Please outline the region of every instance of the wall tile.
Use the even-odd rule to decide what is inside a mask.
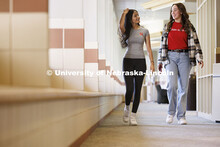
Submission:
[[[1,0],[0,3],[0,12],[9,12],[9,0]],[[1,22],[2,22],[2,21],[1,20]]]
[[[84,30],[82,29],[65,29],[65,39],[64,43],[65,41],[64,47],[67,48],[84,48]]]
[[[49,32],[49,47],[52,48],[63,48],[63,29],[50,29]]]
[[[48,12],[48,0],[13,0],[13,11],[16,12]]]
[[[98,71],[104,73],[100,76],[98,76],[99,80],[99,92],[105,92],[106,90],[105,91],[106,88],[105,87],[106,83],[105,85],[106,81],[105,83],[106,77],[106,71],[104,70],[100,70],[102,71]]]
[[[64,83],[64,77],[62,76],[56,76],[54,73],[51,77],[51,87],[54,88],[59,88],[63,89]]]
[[[99,77],[97,76],[98,72],[98,64],[96,63],[85,63],[85,70],[86,74],[85,72],[85,77],[91,77],[89,78],[94,77]]]
[[[49,10],[50,18],[83,18],[83,3],[82,5],[83,1],[81,0],[63,0],[65,1],[59,0],[50,0],[49,3],[50,3],[49,6]]]
[[[105,92],[103,93],[107,92],[105,90],[105,82],[100,82],[99,80],[99,92]]]
[[[68,18],[69,19],[63,19],[63,27],[67,29],[83,29],[84,27],[84,19],[80,18],[76,18],[72,19]],[[78,12],[77,13],[78,15]]]
[[[12,15],[12,32],[13,36],[12,40],[13,44],[13,49],[43,49],[48,50],[48,15],[45,13],[17,13]]]
[[[8,49],[10,48],[9,43],[10,43],[9,38],[10,33],[9,29],[10,25],[10,19],[9,21],[10,17],[10,14],[8,13],[0,13],[0,21],[1,19],[0,28],[0,33],[1,31],[0,40],[0,50],[3,49]]]
[[[98,84],[98,77],[94,77],[96,78],[85,78],[85,89],[83,90],[88,91],[98,92],[99,88],[98,87],[99,82]]]
[[[105,82],[105,90],[107,93],[111,93],[111,80],[110,76],[106,75]]]
[[[49,67],[52,69],[63,69],[63,49],[49,49]]]
[[[82,49],[65,49],[63,50],[64,52],[63,56],[64,60],[64,69],[72,69],[83,70],[84,68],[84,50]]]
[[[98,69],[101,70],[105,70],[106,62],[107,61],[103,59],[99,59],[98,62]]]
[[[47,87],[50,86],[50,76],[49,78],[46,74],[46,72],[49,68],[48,67],[48,52],[46,51],[37,51],[33,52],[29,51],[14,51],[12,54],[12,69],[13,73],[12,74],[13,86],[43,86]]]
[[[98,49],[85,49],[85,55],[84,53],[85,57],[84,56],[85,59],[85,63],[98,63]]]
[[[100,48],[98,46],[98,42],[85,42],[85,49],[95,49]]]
[[[10,63],[11,62],[10,57],[10,52],[8,51],[0,51],[0,74],[1,72],[0,80],[0,84],[3,85],[10,85],[11,81],[11,76],[10,78],[11,74]]]
[[[84,76],[64,76],[64,89],[68,89],[77,90],[83,91],[84,89]]]
[[[110,72],[110,66],[106,66],[105,69],[105,70]]]
[[[63,19],[61,18],[51,18],[50,14],[49,16],[50,17],[49,20],[49,28],[52,29],[62,29],[64,25],[63,24]]]

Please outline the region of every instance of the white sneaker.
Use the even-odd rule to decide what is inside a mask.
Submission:
[[[182,119],[178,120],[178,124],[182,125],[186,125],[187,123],[186,119],[184,118],[180,118]]]
[[[130,120],[130,125],[133,126],[137,126],[137,122],[135,117],[136,115],[136,113],[131,113]]]
[[[171,124],[173,121],[173,115],[169,115],[168,113],[166,120],[166,123]]]
[[[129,110],[124,109],[123,120],[126,124],[129,120]]]

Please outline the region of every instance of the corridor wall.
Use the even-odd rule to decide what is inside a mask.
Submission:
[[[24,0],[1,0],[0,5],[0,17],[1,21],[0,26],[0,30],[1,34],[0,39],[0,74],[1,72],[0,81],[0,85],[17,86],[45,87],[50,87],[50,78],[46,74],[48,67],[48,0],[37,0],[39,1],[31,0],[26,1]]]
[[[119,40],[118,30],[119,22],[116,16],[116,14],[114,5],[113,0],[98,0],[98,36],[99,50],[98,48],[99,56],[99,71],[105,72],[116,71],[122,72],[122,62],[125,49],[122,49]],[[124,89],[123,82],[124,80],[122,75],[111,76],[108,74],[106,74],[102,76],[99,76],[99,91],[104,92],[108,92],[113,91],[119,94],[121,90],[123,94]],[[116,81],[118,82],[113,82]]]
[[[0,39],[0,85],[1,89],[0,96],[0,146],[68,146],[78,144],[95,129],[101,120],[122,102],[124,86],[117,76],[112,76],[106,75],[104,79],[105,81],[103,91],[100,90],[98,76],[74,75],[55,75],[60,71],[80,72],[88,70],[93,71],[111,71],[117,63],[110,62],[109,59],[114,60],[115,54],[111,51],[113,47],[113,32],[109,32],[110,38],[109,44],[104,46],[112,45],[108,50],[112,53],[109,57],[108,52],[104,52],[102,61],[99,57],[99,42],[97,38],[98,28],[98,0],[67,0],[63,1],[57,0],[0,0],[0,30],[1,34]],[[107,18],[111,19],[111,15]]]
[[[197,0],[197,28],[198,34],[203,52],[204,64],[204,68],[197,67],[197,98],[197,109],[199,116],[206,117],[204,118],[212,119],[212,92],[213,86],[212,88],[213,82],[213,65],[216,61],[215,60],[215,56],[216,56],[215,52],[217,40],[216,39],[216,15],[217,9],[216,4],[216,0]]]
[[[72,1],[68,0],[69,1],[50,0],[49,5],[49,19],[50,37],[49,35],[50,40],[49,59],[50,67],[53,71],[57,70],[66,71],[84,71],[84,31],[83,8],[83,1],[75,1],[77,0]],[[51,86],[54,88],[59,88],[79,90],[84,90],[84,76],[82,75],[77,76],[65,75],[61,76],[57,76],[53,73],[51,80]]]
[[[112,76],[106,73],[113,71],[111,70],[118,69],[118,65],[121,65],[118,53],[114,50],[120,50],[120,46],[117,31],[117,23],[112,0],[100,1],[102,0],[83,0],[79,1],[77,0],[61,2],[58,0],[51,0],[49,5],[50,35],[50,44],[49,55],[50,67],[55,73],[55,70],[72,71],[82,71],[86,74],[77,76],[60,76],[52,75],[51,82],[52,87],[66,89],[70,89],[83,91],[87,91],[111,93],[124,93],[124,87],[121,76]],[[92,76],[85,73],[88,71],[93,72]]]

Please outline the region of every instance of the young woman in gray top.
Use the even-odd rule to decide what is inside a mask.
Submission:
[[[127,50],[124,56],[123,62],[123,66],[124,76],[126,86],[125,103],[123,119],[124,123],[129,121],[130,125],[137,125],[136,118],[135,118],[138,107],[139,106],[141,89],[146,70],[146,66],[145,55],[143,49],[144,41],[146,45],[149,55],[151,63],[150,69],[154,72],[154,64],[152,52],[151,48],[149,31],[140,25],[140,18],[138,13],[136,10],[128,9],[129,8],[125,9],[121,17],[120,24],[120,34],[121,44],[123,48],[127,47]],[[129,116],[129,106],[134,91],[134,97],[132,111],[130,117]]]

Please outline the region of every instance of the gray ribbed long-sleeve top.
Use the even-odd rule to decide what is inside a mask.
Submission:
[[[143,47],[145,40],[146,36],[150,35],[149,34],[149,32],[146,28],[142,27],[138,28],[140,29],[133,29],[132,27],[130,34],[130,35],[127,41],[128,45],[126,52],[124,56],[124,58],[143,59],[145,58]]]

